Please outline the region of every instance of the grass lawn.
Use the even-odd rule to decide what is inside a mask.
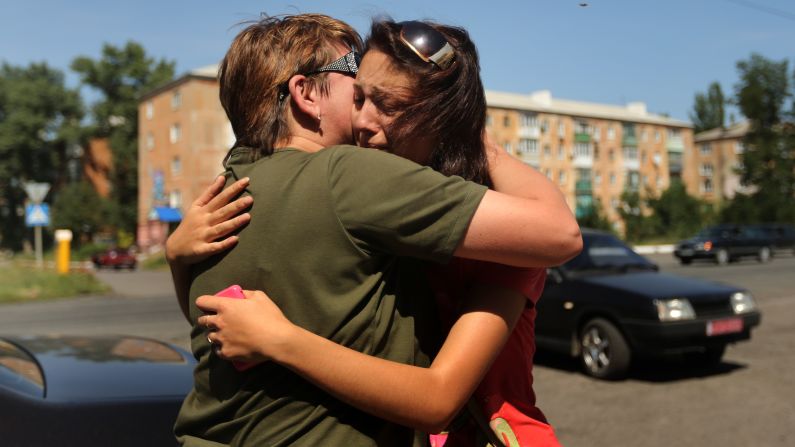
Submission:
[[[110,291],[109,287],[95,278],[93,274],[84,272],[72,272],[66,275],[59,275],[54,269],[46,268],[38,269],[27,262],[9,262],[0,265],[0,303],[16,301],[29,301],[47,299],[70,297],[81,295],[98,294]]]

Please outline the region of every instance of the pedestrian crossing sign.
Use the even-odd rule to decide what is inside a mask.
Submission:
[[[48,226],[50,223],[50,217],[49,206],[43,203],[41,204],[26,205],[25,222],[27,227]]]

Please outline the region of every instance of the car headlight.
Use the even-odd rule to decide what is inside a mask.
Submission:
[[[695,318],[695,313],[693,308],[688,300],[683,298],[673,298],[675,299],[659,300],[655,300],[656,305],[660,321],[673,321],[693,319]]]
[[[750,312],[756,309],[756,305],[750,293],[744,292],[737,292],[731,295],[731,303],[733,310],[735,314],[741,314]]]

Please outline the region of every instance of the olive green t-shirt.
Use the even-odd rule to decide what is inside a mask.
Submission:
[[[446,263],[459,244],[486,189],[457,177],[448,177],[388,153],[349,146],[336,146],[312,153],[286,148],[253,163],[247,163],[246,148],[235,149],[227,164],[230,181],[247,176],[251,178],[247,192],[254,197],[250,224],[239,233],[239,242],[233,249],[195,266],[190,292],[192,350],[199,362],[194,373],[194,387],[181,408],[174,431],[185,446],[402,446],[411,445],[414,431],[369,415],[341,402],[285,368],[269,361],[241,373],[230,364],[211,353],[204,329],[195,324],[200,313],[194,300],[202,294],[213,294],[233,284],[266,291],[293,323],[331,340],[367,354],[406,364],[428,365],[430,356],[420,337],[423,304],[434,302],[420,270],[402,267],[407,257]]]

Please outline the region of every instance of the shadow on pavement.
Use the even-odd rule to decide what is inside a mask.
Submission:
[[[660,383],[725,375],[749,367],[744,364],[724,360],[719,364],[712,366],[697,366],[686,363],[682,358],[674,357],[669,359],[638,359],[634,361],[628,373],[626,380]],[[557,353],[543,351],[539,350],[534,357],[534,364],[540,366],[556,369],[564,372],[582,374],[579,360]]]

